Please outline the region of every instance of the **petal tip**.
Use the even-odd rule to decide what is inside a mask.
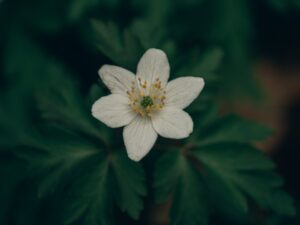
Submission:
[[[201,93],[205,85],[205,82],[203,78],[201,77],[195,77],[196,83],[197,81],[199,86],[198,91],[198,95],[197,96]]]
[[[104,65],[100,67],[98,71],[98,74],[103,81],[103,77],[105,72],[103,71],[106,71],[108,69],[109,65]]]
[[[128,152],[128,158],[132,160],[133,161],[138,162],[144,157],[139,156],[135,154],[129,154]]]
[[[165,60],[169,59],[168,58],[166,54],[163,50],[155,48],[151,48],[147,50],[144,54],[145,55],[150,55],[154,57],[160,57]]]
[[[91,108],[91,113],[93,117],[95,117],[96,105],[98,102],[98,100],[94,102]]]
[[[149,48],[146,52],[146,53],[149,52],[147,53],[151,52],[155,53],[153,52],[157,53],[161,53],[165,55],[167,54],[163,51],[163,50],[155,48]]]
[[[203,78],[201,77],[196,77],[196,78],[202,87],[205,85],[205,82]]]
[[[126,141],[129,141],[125,138],[124,137],[124,142],[127,154],[129,159],[133,160],[133,161],[137,162],[143,159],[148,153],[151,149],[152,147],[146,151],[143,152],[137,151],[137,148],[133,149],[134,148],[130,148],[129,143]]]

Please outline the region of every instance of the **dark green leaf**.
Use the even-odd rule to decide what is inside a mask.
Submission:
[[[156,200],[161,201],[166,200],[172,193],[173,195],[172,205],[170,214],[171,218],[171,223],[174,224],[201,225],[208,224],[208,211],[205,193],[203,189],[203,184],[194,168],[186,158],[178,151],[170,151],[161,157],[157,163],[155,172],[155,176]]]
[[[188,76],[186,75],[195,76],[199,76],[204,78],[206,82],[216,81],[218,78],[215,73],[220,66],[221,65],[221,61],[223,57],[223,53],[221,49],[219,48],[214,48],[206,51],[202,56],[197,52],[190,56],[189,59],[188,63],[177,73],[182,76],[183,75]]]
[[[28,143],[26,147],[20,147],[16,153],[19,157],[27,161],[29,168],[27,173],[38,181],[38,193],[40,197],[44,197],[56,191],[61,190],[69,189],[70,194],[66,200],[66,206],[64,216],[66,224],[70,224],[82,218],[88,224],[111,224],[113,217],[114,205],[118,205],[121,210],[128,213],[132,218],[137,219],[143,207],[143,203],[141,197],[146,195],[145,176],[143,171],[140,165],[130,160],[124,151],[120,151],[111,153],[106,153],[104,149],[99,149],[94,145],[79,137],[71,133],[55,129],[51,132],[46,132],[45,137],[39,136]]]
[[[264,139],[271,135],[271,129],[268,128],[256,122],[249,120],[243,118],[235,115],[228,115],[214,122],[206,127],[202,129],[199,138],[199,144],[203,145],[220,142],[229,142],[233,141],[237,142],[244,143],[252,141],[259,141]]]
[[[109,185],[111,177],[110,178],[109,162],[106,158],[106,155],[101,153],[95,157],[88,159],[82,166],[82,172],[81,176],[77,176],[73,183],[68,195],[64,206],[63,219],[64,224],[71,224],[79,220],[82,220],[84,224],[88,224],[93,225],[100,224],[109,225],[113,224],[113,208],[112,194],[114,190]]]
[[[25,167],[23,162],[17,159],[11,155],[9,154],[1,153],[0,156],[0,178],[1,182],[0,189],[0,197],[1,201],[0,210],[0,223],[3,224],[8,224],[10,214],[10,208],[14,207],[14,205],[13,201],[19,186],[22,182],[24,179],[24,174],[23,172]]]
[[[19,148],[15,153],[22,159],[28,162],[29,168],[28,172],[30,176],[39,177],[39,184],[38,195],[42,197],[56,190],[60,186],[64,185],[66,177],[70,176],[74,168],[83,160],[99,152],[98,148],[76,135],[72,133],[57,129],[55,129],[42,135],[40,133],[32,134],[31,140],[27,140],[27,143],[24,143],[25,146]]]
[[[223,191],[228,189],[228,195],[234,197],[234,201],[228,201],[229,204],[236,205],[232,207],[247,210],[245,199],[246,196],[252,199],[262,208],[266,210],[271,210],[279,214],[288,215],[293,215],[294,213],[293,203],[290,197],[285,192],[281,190],[282,184],[282,179],[273,172],[274,164],[258,150],[248,145],[232,143],[221,143],[212,145],[200,147],[191,152],[203,165],[204,169],[203,175],[206,177],[206,182],[211,186],[217,182],[220,186],[215,186],[214,190],[217,196],[225,192]],[[278,205],[278,201],[282,201],[282,205]],[[241,207],[236,207],[238,203]]]
[[[109,23],[105,23],[101,21],[93,20],[92,23],[92,27],[94,28],[96,35],[96,39],[98,48],[102,53],[108,57],[113,61],[119,65],[127,68],[133,70],[135,70],[139,59],[144,52],[144,50],[141,44],[136,36],[132,34],[131,30],[126,30],[122,32],[119,29],[115,24],[111,22]]]
[[[91,158],[84,164],[85,168],[83,172],[84,176],[77,177],[72,185],[71,193],[68,197],[65,216],[65,224],[70,224],[81,218],[88,224],[94,225],[99,224],[112,224],[114,219],[112,213],[114,210],[114,204],[118,205],[121,210],[128,213],[133,219],[138,219],[140,213],[143,208],[143,203],[141,197],[146,195],[146,190],[143,170],[138,164],[131,161],[124,152],[113,152],[112,155],[100,154],[98,156]]]
[[[75,0],[71,2],[68,7],[68,12],[67,12],[68,17],[71,21],[79,19],[88,11],[92,9],[92,8],[96,6],[101,2],[97,0]]]
[[[140,165],[128,159],[128,157],[123,150],[117,152],[112,155],[112,166],[113,172],[115,179],[116,184],[115,195],[115,200],[118,205],[122,211],[126,211],[133,219],[138,219],[140,212],[143,208],[143,204],[142,200],[140,196],[146,196],[145,177],[144,172]]]

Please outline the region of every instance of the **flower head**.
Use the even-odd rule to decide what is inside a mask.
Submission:
[[[136,75],[129,71],[120,67],[109,65],[105,65],[100,68],[99,74],[103,82],[110,90],[112,94],[102,97],[93,104],[92,109],[92,115],[99,120],[108,126],[114,128],[125,126],[123,133],[124,141],[129,158],[135,161],[141,160],[152,148],[157,138],[158,134],[163,137],[176,139],[185,138],[189,136],[193,129],[193,122],[191,118],[183,109],[189,105],[200,93],[204,86],[204,79],[197,77],[183,77],[173,80],[168,83],[170,69],[167,57],[165,53],[158,49],[150,49],[145,52],[138,64]]]

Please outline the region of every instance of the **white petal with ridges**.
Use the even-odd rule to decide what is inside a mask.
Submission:
[[[180,109],[176,108],[169,107],[165,107],[159,112],[155,115],[153,116],[152,121],[153,126],[156,132],[163,137],[167,138],[171,138],[178,139],[188,137],[189,135],[193,130],[193,122],[191,118],[187,113]]]
[[[139,79],[139,77],[142,81],[146,81],[148,82],[146,83],[151,85],[157,78],[159,78],[161,82],[163,87],[166,85],[169,78],[170,68],[168,60],[166,55],[162,50],[156,49],[148,49],[144,54],[140,60],[138,64],[137,70],[137,74],[136,78]]]
[[[157,138],[157,134],[153,128],[152,125],[151,121],[149,118],[143,117],[138,116],[128,125],[124,128],[123,134],[124,142],[126,147],[127,153],[129,158],[135,161],[139,161],[140,160],[150,151],[154,144]]]
[[[166,91],[166,106],[180,108],[182,109],[186,107],[192,103],[198,96],[202,90],[204,86],[204,81],[202,78],[198,77],[182,77],[174,80],[173,80],[167,84]]]
[[[132,82],[135,81],[135,75],[131,72],[127,70],[117,66],[108,65],[104,65],[99,69],[98,73],[100,77],[104,83],[110,90],[113,94],[119,94],[126,95],[126,92],[130,90],[131,88]]]
[[[128,98],[124,96],[117,94],[112,94],[101,98],[94,103],[92,107],[92,115],[99,120],[108,126],[114,128],[120,127],[124,126],[128,124],[137,116],[136,113],[134,113],[129,105]]]

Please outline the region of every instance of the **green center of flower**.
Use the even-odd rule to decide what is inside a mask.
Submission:
[[[132,109],[132,110],[138,114],[143,117],[148,116],[148,117],[152,117],[154,113],[161,110],[165,105],[166,93],[166,92],[162,86],[161,81],[157,78],[150,84],[140,78],[139,77],[137,81],[132,81],[132,85],[128,91],[127,89],[127,93],[129,100],[129,105]]]
[[[148,106],[152,106],[153,105],[153,101],[151,97],[149,96],[144,96],[141,101],[140,103],[142,107],[146,109]]]

